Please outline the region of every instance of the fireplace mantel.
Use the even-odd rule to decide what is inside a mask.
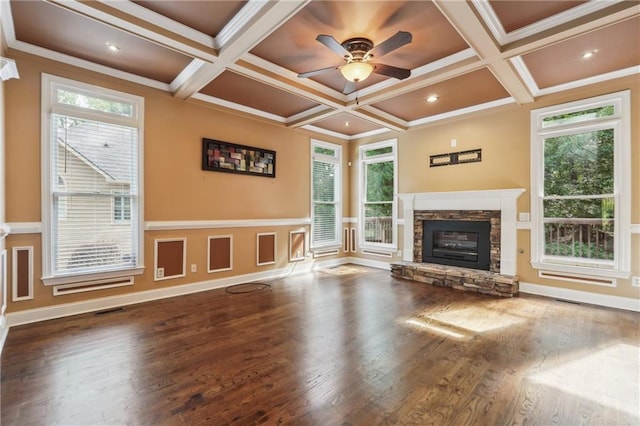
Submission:
[[[517,200],[526,190],[522,188],[508,189],[465,191],[414,193],[404,193],[397,195],[402,202],[404,222],[403,260],[413,262],[413,244],[414,238],[413,219],[414,211],[419,210],[501,210],[501,233],[500,274],[512,276],[517,274]]]

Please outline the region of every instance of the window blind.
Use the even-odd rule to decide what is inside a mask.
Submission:
[[[336,175],[336,163],[332,163],[319,160],[313,160],[313,175],[312,189],[313,209],[312,243],[316,246],[338,242],[337,215],[337,195],[336,186],[337,182]]]
[[[52,114],[50,138],[52,194],[52,271],[53,275],[76,274],[132,267],[136,266],[138,225],[138,130],[134,127],[84,119],[68,115]]]

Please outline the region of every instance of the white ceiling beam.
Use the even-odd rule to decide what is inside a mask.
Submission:
[[[504,60],[500,47],[475,13],[471,4],[463,1],[434,0],[434,3],[464,39],[478,54],[487,64],[487,66],[508,92],[519,104],[532,103],[535,99],[509,62]]]
[[[219,48],[217,60],[211,64],[206,64],[198,68],[193,77],[188,79],[175,90],[174,96],[183,99],[189,98],[231,66],[246,53],[290,18],[311,0],[279,0],[274,2],[254,1],[248,2],[239,14],[241,17],[233,20],[221,33],[222,37],[216,41]]]

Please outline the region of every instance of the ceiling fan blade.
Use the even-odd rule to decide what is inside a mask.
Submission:
[[[330,66],[332,67],[328,67],[320,69],[310,71],[298,74],[298,78],[306,78],[310,77],[332,70],[338,69],[340,67],[338,66]]]
[[[347,56],[351,57],[351,53],[347,50],[333,37],[329,35],[325,35],[321,34],[316,37],[317,42],[318,41],[337,54],[342,57]]]
[[[412,34],[408,32],[403,31],[399,31],[394,35],[389,38],[383,42],[377,45],[366,54],[365,57],[369,57],[373,56],[374,58],[382,56],[389,53],[394,50],[411,42],[412,40]]]
[[[355,90],[356,92],[356,83],[346,80],[344,88],[342,93],[346,95],[353,93]]]
[[[412,72],[410,70],[406,69],[383,64],[375,64],[373,72],[402,80],[408,78]]]

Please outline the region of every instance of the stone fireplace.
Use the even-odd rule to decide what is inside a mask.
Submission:
[[[404,228],[403,261],[391,264],[392,275],[436,285],[447,286],[465,290],[510,297],[518,293],[517,260],[517,230],[516,226],[517,200],[525,189],[517,189],[400,194],[404,216]],[[434,239],[436,252],[434,257]],[[430,246],[425,250],[425,243]]]
[[[416,210],[413,215],[413,225],[414,231],[413,262],[435,263],[490,271],[500,273],[500,237],[501,231],[499,210]],[[476,234],[471,238],[461,241],[463,235],[456,238],[458,242],[454,243],[447,236],[457,232]],[[447,246],[453,245],[474,246],[466,250],[447,250]],[[439,247],[433,247],[439,236],[443,236],[441,245],[440,256],[438,252]],[[475,254],[475,259],[462,259],[468,257],[467,253]],[[479,241],[469,242],[475,238]]]

